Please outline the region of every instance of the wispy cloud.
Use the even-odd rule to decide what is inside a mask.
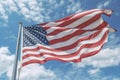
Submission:
[[[14,35],[11,35],[4,38],[6,40],[13,40],[14,41],[18,38]]]
[[[110,5],[111,1],[112,0],[108,0],[104,2],[103,2],[99,4],[98,4],[97,8],[102,9],[100,8],[104,8]]]
[[[14,12],[18,12],[18,9],[16,3],[15,4],[14,0],[4,0],[0,1],[0,16],[1,20],[2,20],[4,21],[0,22],[1,26],[7,26],[9,15]]]
[[[67,14],[76,12],[77,11],[81,11],[81,7],[80,3],[76,2],[77,1],[68,0],[67,2],[63,0],[57,1],[59,0],[47,0],[49,1],[43,0],[42,1],[36,0],[18,0],[20,1],[16,0],[2,0],[0,3],[0,12],[3,12],[0,15],[0,17],[4,22],[5,23],[7,24],[8,23],[8,19],[11,14],[13,13],[20,14],[18,15],[22,17],[27,21],[33,21],[38,23],[46,21],[54,20],[58,17],[62,15],[63,17],[64,15],[67,10]],[[71,4],[68,5],[64,5],[68,3],[69,3]],[[64,9],[61,7],[64,6]],[[3,22],[0,23],[1,25]],[[63,10],[60,10],[61,9]]]
[[[101,69],[91,69],[87,72],[92,75],[93,75],[101,71],[99,70]]]
[[[75,12],[82,11],[82,10],[80,2],[77,2],[77,3],[73,0],[71,0],[70,3],[70,4],[71,5],[67,6],[67,13],[71,13]]]

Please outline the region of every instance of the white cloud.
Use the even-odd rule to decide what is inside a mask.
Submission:
[[[32,64],[28,65],[24,67],[22,67],[20,71],[20,75],[19,80],[40,80],[38,79],[43,80],[56,80],[57,78],[56,74],[52,71],[48,69],[47,70],[44,66],[37,64]],[[13,66],[11,66],[13,65],[9,66],[8,70],[6,76],[7,74],[8,79],[11,80],[12,76]]]
[[[104,8],[110,5],[111,1],[112,0],[107,0],[109,1],[105,1],[105,2],[98,5],[97,8],[102,9],[100,8]]]
[[[6,24],[6,22],[8,22],[7,18],[8,20],[8,18],[7,14],[4,8],[2,7],[4,7],[0,2],[0,18],[4,20]]]
[[[8,49],[8,47],[0,47],[0,54],[10,54],[10,53]]]
[[[4,74],[5,73],[9,70],[9,68],[13,63],[14,59],[13,61],[14,58],[14,55],[11,55],[8,49],[8,47],[0,47],[0,75]]]
[[[108,6],[110,3],[110,1],[106,1],[104,4],[104,6]]]
[[[83,59],[82,60],[81,62],[77,64],[72,64],[75,66],[79,68],[79,67],[83,67],[83,68],[87,66],[92,66],[94,68],[99,69],[108,67],[112,66],[116,66],[120,65],[120,54],[119,56],[120,50],[120,38],[116,36],[116,35],[112,33],[112,34],[109,35],[109,39],[107,43],[106,44],[105,46],[104,44],[104,48],[97,54],[93,56]]]
[[[92,66],[94,68],[103,68],[112,66],[116,66],[120,64],[120,57],[119,52],[120,54],[120,48],[116,48],[112,49],[107,48],[102,50],[101,49],[100,53],[96,54],[95,56],[89,57],[85,59],[81,60],[83,61],[79,63],[75,66],[79,67]]]
[[[118,77],[114,78],[112,79],[114,80],[120,80],[120,78],[116,78]]]
[[[101,69],[91,69],[87,72],[92,75],[93,75],[101,71],[99,70]]]
[[[21,71],[20,80],[40,80],[38,79],[43,80],[55,80],[56,78],[56,74],[55,76],[54,72],[50,71],[52,70],[47,69],[46,70],[44,66],[40,66],[39,64],[30,64],[32,65],[27,65],[27,66],[22,68]]]

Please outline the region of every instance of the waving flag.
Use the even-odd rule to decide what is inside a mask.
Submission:
[[[64,62],[79,62],[84,58],[97,54],[101,49],[105,42],[107,42],[107,40],[109,29],[109,24],[105,21],[103,20],[101,15],[104,14],[108,16],[110,16],[112,12],[111,10],[106,10],[96,9],[92,9],[94,10],[90,10],[74,14],[71,15],[59,20],[52,22],[48,22],[31,26],[25,27],[24,26],[23,33],[23,41],[22,60],[22,66],[25,66],[32,63],[38,63],[42,64],[50,60],[56,60]]]

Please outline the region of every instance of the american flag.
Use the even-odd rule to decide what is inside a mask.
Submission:
[[[109,25],[102,17],[101,15],[104,14],[108,16],[110,16],[112,12],[111,10],[94,9],[86,11],[77,13],[76,13],[66,17],[53,22],[48,22],[31,26],[25,27],[23,29],[23,41],[22,60],[22,66],[25,66],[32,63],[38,63],[42,64],[50,60],[56,60],[64,62],[79,62],[84,58],[95,55],[96,54],[100,51],[105,42],[107,42],[107,40],[109,29],[108,30]]]

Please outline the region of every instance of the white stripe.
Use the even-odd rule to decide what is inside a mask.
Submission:
[[[33,56],[23,59],[23,63],[31,60],[45,60],[45,58],[50,57],[55,57],[50,55],[49,55],[45,55],[41,57],[35,57]]]
[[[52,35],[47,36],[47,38],[50,42],[52,40],[61,38],[70,34],[73,33],[79,29],[68,29],[70,30],[66,30],[59,33],[55,35],[50,36]]]
[[[24,47],[23,50],[28,49],[34,49],[40,46],[43,46],[49,49],[50,49],[50,47],[45,45],[39,44],[37,44],[33,46]]]
[[[45,25],[42,26],[54,27],[64,22],[65,21],[60,21],[62,22],[50,22]],[[55,28],[51,28],[53,29],[50,28],[48,29],[47,30],[47,34],[48,34],[54,31],[55,30],[57,29]]]
[[[116,30],[114,28],[110,27],[109,28],[109,32],[116,32]]]
[[[80,12],[76,14],[72,17],[70,18],[72,19],[80,15],[81,15],[91,12],[98,11],[102,11],[99,9],[91,9],[93,10],[83,11],[85,12]]]
[[[49,34],[59,28],[57,27],[52,26],[52,27],[46,30],[47,32],[47,34]]]
[[[52,26],[54,27],[50,27],[50,29],[46,30],[47,32],[47,34],[49,34],[54,31],[57,30],[62,30],[67,29],[64,31],[68,32],[71,31],[75,30],[75,31],[80,29],[73,29],[61,27],[56,27]],[[69,31],[67,31],[67,30],[68,30]]]
[[[85,30],[91,30],[96,28],[101,24],[104,22],[102,18],[103,17],[100,18],[94,22],[82,29]]]
[[[112,14],[112,10],[104,10],[104,11],[106,14],[111,15]]]
[[[45,25],[42,26],[56,26],[64,22],[65,21],[62,21],[58,22],[50,22]]]

